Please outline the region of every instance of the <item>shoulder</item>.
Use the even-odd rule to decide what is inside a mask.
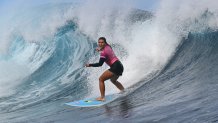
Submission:
[[[106,52],[110,52],[112,49],[110,45],[106,45],[108,46],[105,46],[104,51]]]

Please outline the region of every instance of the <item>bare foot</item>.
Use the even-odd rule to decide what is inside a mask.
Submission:
[[[96,99],[96,100],[101,101],[105,101],[105,98],[99,97],[97,98]]]

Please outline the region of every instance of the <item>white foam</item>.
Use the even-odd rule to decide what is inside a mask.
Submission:
[[[15,93],[15,87],[21,84],[22,80],[27,76],[30,71],[29,70],[23,63],[23,65],[12,61],[11,62],[7,61],[1,61],[0,64],[0,97],[8,96]]]
[[[161,69],[168,59],[174,50],[178,42],[176,37],[171,34],[169,30],[163,28],[158,26],[155,21],[150,21],[140,22],[133,25],[129,25],[127,17],[131,9],[131,5],[119,7],[113,6],[113,3],[108,2],[106,3],[93,4],[88,2],[81,8],[79,8],[78,22],[80,30],[91,37],[97,41],[98,37],[105,36],[108,40],[108,44],[117,43],[124,47],[129,57],[122,59],[125,69],[123,76],[119,79],[125,87],[128,87],[135,84],[140,80],[145,77],[152,72]],[[88,78],[90,82],[93,87],[93,94],[99,94],[98,83],[98,78],[102,72],[108,68],[105,66],[101,68],[89,68],[88,70],[91,74]],[[110,92],[117,92],[118,90],[111,84],[107,84],[111,82],[106,82],[106,90]],[[90,62],[98,62],[98,57],[95,57],[90,60]]]

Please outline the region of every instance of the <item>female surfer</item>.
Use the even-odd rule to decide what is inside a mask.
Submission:
[[[97,98],[95,99],[99,101],[104,101],[105,99],[105,86],[104,81],[110,79],[113,84],[119,89],[122,91],[124,90],[124,89],[123,85],[119,82],[117,80],[122,74],[124,69],[122,64],[116,56],[113,51],[111,47],[107,42],[105,37],[100,37],[98,40],[98,46],[99,46],[96,50],[100,52],[100,59],[98,63],[90,64],[86,64],[86,67],[97,67],[102,66],[105,61],[110,67],[111,68],[107,70],[100,76],[99,81],[99,85],[101,96]]]

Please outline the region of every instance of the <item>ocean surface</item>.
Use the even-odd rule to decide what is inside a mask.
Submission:
[[[95,0],[81,3],[71,2],[44,3],[36,5],[17,3],[10,8],[5,7],[3,11],[12,10],[5,14],[1,13],[0,27],[0,123],[102,123],[122,122],[131,123],[214,123],[218,122],[218,17],[218,5],[215,0],[191,1],[185,0],[179,3],[174,0],[165,0],[161,1],[156,11],[151,12],[135,8],[123,1],[119,4],[113,1],[103,1]],[[83,66],[87,63],[94,63],[99,61],[99,53],[95,51],[97,44],[97,39],[102,36],[106,37],[109,43],[124,66],[124,73],[119,79],[126,89],[122,96],[104,106],[87,108],[69,107],[63,103],[81,99],[99,96],[98,79],[102,72],[109,68],[106,64],[98,68],[87,68]],[[119,91],[110,81],[106,81],[106,94],[120,93]]]

